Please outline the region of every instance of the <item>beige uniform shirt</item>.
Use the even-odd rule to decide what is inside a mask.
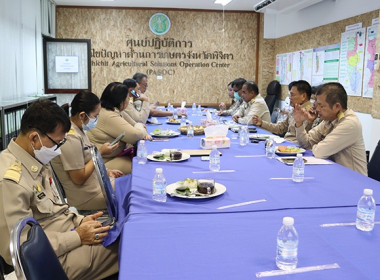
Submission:
[[[249,103],[245,102],[240,107],[238,111],[234,116],[239,116],[238,122],[242,124],[253,124],[252,118],[254,115],[258,115],[263,121],[270,122],[270,113],[266,103],[264,99],[259,93],[257,96],[248,102]]]
[[[47,165],[43,165],[18,145],[12,140],[7,149],[0,154],[0,221],[0,234],[1,238],[0,247],[0,253],[9,265],[11,261],[9,250],[9,242],[10,232],[15,223],[24,217],[31,216],[35,218],[41,225],[47,235],[50,242],[54,250],[58,257],[65,254],[81,245],[81,241],[79,236],[76,231],[71,230],[79,225],[83,217],[69,210],[69,206],[60,202],[56,188],[52,179],[51,171]]]
[[[145,124],[149,116],[150,112],[150,103],[146,101],[138,102],[139,100],[135,102],[130,102],[126,109],[123,111],[128,115],[136,122],[142,123]],[[136,103],[137,105],[134,104]],[[123,117],[125,116],[124,114]]]
[[[353,110],[348,109],[335,120],[331,122],[327,121],[323,121],[317,126],[312,129],[307,133],[303,125],[295,129],[298,143],[304,148],[311,149],[315,157],[320,158],[329,158],[337,163],[347,167],[364,175],[367,175],[367,166],[364,142],[362,134],[362,127],[360,122]]]
[[[87,135],[91,143],[95,144],[99,149],[101,145],[107,142],[111,142],[123,132],[125,132],[125,136],[121,140],[117,149],[115,149],[113,153],[104,157],[105,162],[110,159],[115,157],[123,151],[127,144],[132,145],[136,144],[138,140],[144,139],[146,132],[143,124],[137,123],[133,126],[123,118],[118,109],[113,111],[102,108],[99,115],[97,125],[95,128],[87,132]]]
[[[77,207],[77,209],[82,209],[81,205],[86,203],[88,207],[88,202],[101,194],[101,189],[95,170],[90,176],[82,185],[78,185],[73,182],[68,172],[68,171],[81,169],[85,167],[85,164],[92,159],[89,147],[92,145],[83,131],[72,122],[71,123],[71,128],[66,137],[67,140],[65,144],[61,146],[61,155],[53,159],[51,162],[58,177],[64,188],[68,203],[72,206]],[[99,205],[93,205],[92,209],[105,209],[106,205],[104,201]]]
[[[296,132],[295,123],[293,116],[293,112],[292,112],[287,115],[287,118],[280,122],[275,124],[270,122],[264,121],[262,121],[262,123],[261,128],[262,128],[276,134],[281,135],[285,133],[284,138],[289,141],[291,141],[295,143],[298,143],[296,136]],[[307,102],[301,105],[301,107],[308,111],[311,107],[312,106],[309,100]],[[305,121],[304,124],[306,131],[310,130],[312,126],[308,121]]]
[[[243,103],[243,100],[240,100],[234,99],[235,102],[229,107],[230,108],[221,112],[221,115],[226,116],[232,115],[231,116],[238,112],[238,111],[240,107]]]

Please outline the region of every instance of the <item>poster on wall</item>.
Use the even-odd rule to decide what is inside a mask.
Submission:
[[[276,80],[277,80],[283,85],[288,85],[292,80],[292,53],[282,53],[284,54],[280,54],[276,55]]]
[[[78,73],[79,71],[79,57],[77,56],[55,56],[55,63],[56,73]]]
[[[373,96],[374,81],[375,69],[376,44],[376,42],[378,31],[378,25],[373,25],[369,27],[368,26],[367,31],[365,53],[365,61],[363,83],[363,97],[372,98]]]
[[[345,32],[341,34],[341,48],[340,57],[339,78],[339,82],[343,85],[346,90],[348,95],[355,96],[361,96],[362,90],[363,69],[364,61],[364,56],[365,34],[366,28],[362,28],[351,31]]]
[[[313,49],[313,66],[311,84],[313,86],[317,86],[324,83],[329,82],[337,82],[339,74],[339,64],[340,44],[334,44],[332,45],[324,46]]]
[[[311,83],[312,73],[312,65],[313,53],[313,49],[308,49],[306,50],[302,50],[295,52],[293,52],[292,59],[292,81],[301,80],[305,80]]]

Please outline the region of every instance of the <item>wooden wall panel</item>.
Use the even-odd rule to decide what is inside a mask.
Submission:
[[[228,82],[238,77],[243,77],[249,80],[255,80],[257,33],[257,22],[258,14],[249,12],[224,12],[224,33],[223,29],[223,13],[211,11],[136,9],[125,9],[117,8],[113,9],[66,7],[57,7],[57,38],[72,38],[91,39],[94,52],[92,59],[92,80],[93,90],[96,94],[100,95],[107,84],[113,81],[122,81],[126,78],[130,78],[136,72],[148,73],[149,81],[148,93],[152,101],[158,100],[162,103],[185,100],[190,103],[195,102],[210,103],[229,102],[226,89]],[[128,39],[151,41],[157,37],[163,40],[172,38],[176,41],[191,41],[192,48],[188,42],[187,47],[176,48],[127,46]],[[150,30],[148,24],[150,17],[157,12],[162,12],[169,16],[171,23],[171,30],[163,36],[155,36]],[[154,52],[157,57],[159,52],[183,53],[180,59],[161,59],[152,57]],[[176,63],[175,67],[165,66],[151,66],[158,62]],[[186,63],[205,63],[204,67],[185,67]],[[217,57],[209,59],[205,59],[205,53],[211,53]],[[162,75],[158,70],[169,70],[170,75]],[[150,52],[151,58],[136,57],[142,55],[147,56]],[[197,53],[200,58],[187,57]],[[109,57],[101,57],[104,52],[108,52]],[[134,66],[135,63],[146,63],[147,65]],[[156,76],[162,76],[162,80],[158,80]],[[132,53],[134,58],[126,57]],[[224,58],[219,57],[222,52]]]

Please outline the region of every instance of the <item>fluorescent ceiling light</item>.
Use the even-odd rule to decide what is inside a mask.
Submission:
[[[214,3],[215,4],[220,4],[224,6],[225,6],[231,2],[233,0],[215,0]]]

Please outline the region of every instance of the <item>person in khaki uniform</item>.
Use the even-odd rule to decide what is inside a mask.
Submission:
[[[118,82],[112,82],[104,90],[101,97],[101,109],[96,127],[86,133],[91,142],[96,145],[98,149],[106,142],[111,142],[122,133],[126,134],[122,137],[117,148],[110,154],[103,156],[104,161],[107,168],[120,170],[125,174],[131,173],[131,159],[128,153],[130,148],[137,143],[138,140],[145,139],[151,140],[151,136],[147,132],[145,127],[142,123],[137,123],[133,126],[123,118],[121,112],[128,106],[130,93],[125,85]]]
[[[85,133],[96,126],[98,116],[101,108],[99,99],[94,93],[86,91],[81,91],[76,95],[71,103],[71,130],[66,134],[67,141],[61,148],[61,154],[52,160],[51,163],[64,189],[69,205],[76,207],[79,210],[93,210],[106,209],[105,199],[102,193],[99,181],[96,174],[89,147],[92,145]],[[102,155],[110,154],[118,145],[117,143],[110,147],[108,143],[104,143],[99,150]],[[118,177],[123,175],[121,171],[117,170],[108,170],[108,175],[112,177]],[[69,107],[67,103],[61,107],[66,111],[69,116]]]
[[[296,124],[296,137],[301,147],[311,149],[315,157],[320,158],[328,158],[361,174],[367,175],[367,166],[365,148],[362,132],[362,127],[360,121],[352,109],[347,108],[347,94],[344,88],[340,83],[333,82],[322,85],[316,92],[316,112],[311,117],[311,113],[303,109],[298,105],[296,105],[293,113]],[[307,119],[311,120],[316,118],[317,113],[323,121],[307,133],[304,126],[304,121]]]
[[[140,88],[139,84],[137,84],[135,80],[131,79],[127,79],[125,80],[124,80],[123,84],[127,86],[128,90],[131,89],[130,91],[132,95],[132,98],[130,99],[130,103],[124,111],[127,114],[123,114],[123,116],[128,115],[136,122],[142,123],[145,124],[149,116],[150,112],[150,104],[147,97],[146,98],[145,94],[140,94]],[[125,119],[128,121],[127,117]]]
[[[25,112],[21,121],[21,131],[17,139],[12,139],[9,145],[0,155],[0,202],[0,235],[2,239],[0,243],[0,253],[7,263],[11,264],[9,245],[10,232],[13,227],[20,219],[31,216],[37,220],[44,230],[51,244],[69,279],[102,279],[118,272],[118,244],[116,243],[106,248],[101,244],[110,226],[102,227],[100,222],[96,221],[102,214],[102,212],[84,217],[69,210],[69,206],[61,201],[58,195],[56,187],[53,182],[51,170],[48,164],[51,159],[60,154],[60,147],[65,141],[65,134],[70,128],[70,120],[64,111],[56,104],[48,100],[40,100],[33,103]],[[26,231],[23,232],[22,241],[26,239]]]
[[[262,120],[270,122],[270,114],[269,110],[265,101],[259,93],[258,91],[258,87],[256,83],[252,81],[247,81],[249,82],[245,82],[242,88],[242,98],[244,102],[240,107],[237,113],[233,116],[233,120],[238,123],[245,124],[252,124],[253,120],[252,119],[254,115],[258,115]]]
[[[255,115],[253,117],[253,124],[258,126],[266,130],[279,135],[283,135],[285,132],[284,138],[289,141],[297,143],[295,124],[292,111],[286,115],[285,119],[280,122],[276,123],[276,124],[262,120],[259,116]],[[308,82],[303,80],[298,80],[300,81],[293,82],[290,91],[290,104],[293,108],[297,104],[301,105],[302,108],[308,111],[312,108],[312,104],[310,102],[311,91],[311,87]],[[313,125],[312,121],[305,120],[304,124],[306,131],[309,131]]]

